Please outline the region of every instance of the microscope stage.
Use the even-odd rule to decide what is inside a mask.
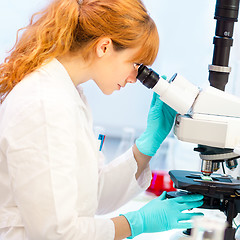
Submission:
[[[188,191],[192,193],[196,193],[203,194],[203,195],[220,199],[225,198],[223,199],[230,198],[240,198],[240,181],[232,178],[231,176],[225,176],[218,174],[213,174],[211,175],[212,179],[212,181],[204,180],[201,179],[202,174],[201,172],[197,172],[180,170],[172,170],[168,172],[170,176],[172,181],[174,182],[175,188]]]

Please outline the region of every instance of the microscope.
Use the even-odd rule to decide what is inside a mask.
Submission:
[[[225,232],[224,240],[234,240],[236,230],[233,226],[233,220],[240,211],[240,181],[225,173],[225,166],[233,171],[238,165],[237,159],[240,158],[240,98],[224,92],[231,69],[228,65],[230,53],[230,49],[233,43],[233,35],[234,23],[238,21],[239,0],[217,0],[215,12],[216,26],[216,30],[213,42],[214,48],[212,63],[209,67],[209,79],[210,85],[205,89],[201,89],[191,83],[178,74],[176,74],[169,80],[165,80],[152,70],[143,65],[139,65],[137,78],[144,85],[159,94],[161,100],[170,106],[178,112],[175,122],[174,132],[178,139],[184,141],[198,144],[194,151],[197,151],[202,161],[201,172],[178,170],[171,170],[169,174],[174,184],[178,191],[168,193],[168,197],[174,197],[186,194],[198,193],[204,195],[204,203],[202,208],[209,209],[217,209],[225,213],[228,225]],[[223,174],[214,173],[222,167]]]

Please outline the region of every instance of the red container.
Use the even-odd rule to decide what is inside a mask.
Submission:
[[[153,169],[152,174],[152,178],[151,183],[147,191],[153,193],[158,196],[159,196],[165,191],[169,192],[170,191],[175,191],[177,190],[173,187],[173,183],[167,171],[154,171]]]

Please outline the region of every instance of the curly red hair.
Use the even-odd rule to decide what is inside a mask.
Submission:
[[[133,62],[142,63],[146,65],[151,65],[154,61],[157,55],[159,46],[159,39],[156,25],[147,12],[146,8],[140,0],[83,0],[80,6],[77,0],[54,0],[46,9],[33,15],[28,26],[18,30],[16,43],[8,56],[0,66],[0,98],[2,102],[15,85],[23,79],[28,74],[55,58],[69,52],[80,51],[85,60],[88,60],[94,51],[94,48],[101,37],[107,36],[111,38],[116,50],[136,47],[137,45],[141,46],[141,49],[132,60]],[[24,31],[19,39],[18,35],[20,31]]]

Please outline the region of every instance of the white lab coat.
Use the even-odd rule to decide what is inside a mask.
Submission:
[[[109,219],[95,218],[95,214],[103,214],[115,210],[149,186],[151,178],[151,172],[148,166],[136,182],[135,176],[137,165],[131,149],[105,167],[99,169],[99,157],[98,144],[92,130],[92,118],[81,87],[75,87],[64,67],[58,60],[54,60],[24,78],[10,93],[0,108],[0,227],[1,239],[8,240],[45,240],[49,239],[74,240],[114,240],[114,223]]]

